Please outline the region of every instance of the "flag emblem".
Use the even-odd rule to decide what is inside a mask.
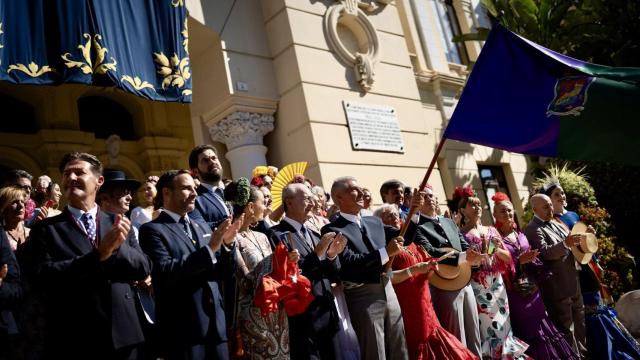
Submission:
[[[554,90],[554,97],[547,109],[546,116],[557,115],[563,116],[570,115],[578,116],[586,104],[588,88],[595,79],[595,77],[584,75],[575,75],[558,78]]]

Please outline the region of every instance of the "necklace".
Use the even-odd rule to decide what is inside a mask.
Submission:
[[[260,253],[262,256],[262,258],[266,257],[266,256],[263,251],[259,241],[252,230],[247,230],[240,233],[245,238],[260,251]],[[252,234],[249,237],[248,234]]]
[[[26,240],[26,230],[23,224],[21,227],[19,223],[14,230],[6,230],[7,235],[14,241],[19,245]],[[22,228],[22,236],[20,236],[20,228]]]

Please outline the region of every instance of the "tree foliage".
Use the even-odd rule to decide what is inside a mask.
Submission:
[[[481,0],[493,22],[499,22],[512,31],[528,39],[557,52],[588,62],[617,67],[640,67],[640,0]],[[634,191],[637,181],[640,177],[640,167],[597,162],[568,162],[568,168],[581,168],[584,175],[588,175],[591,189],[599,204],[587,201],[580,207],[569,197],[569,208],[588,218],[594,218],[603,211],[607,215],[595,222],[606,223],[605,238],[601,238],[603,258],[611,267],[607,281],[615,288],[614,293],[632,288],[630,272],[621,269],[619,265],[629,261],[623,246],[627,246],[636,256],[640,256],[640,249],[637,245],[638,239],[637,220],[640,216],[640,192]],[[486,39],[487,29],[477,32],[476,38]],[[475,37],[465,34],[460,40],[471,39]],[[606,123],[607,119],[603,119],[603,126],[616,126]],[[636,278],[640,278],[640,270],[636,267]],[[531,217],[530,210],[523,218]],[[574,188],[571,193],[581,193]],[[586,138],[584,146],[590,146]]]

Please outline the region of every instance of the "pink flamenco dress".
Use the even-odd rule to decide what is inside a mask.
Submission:
[[[429,359],[448,360],[470,360],[479,358],[470,351],[453,335],[445,330],[440,324],[433,307],[429,289],[428,274],[415,274],[414,276],[402,282],[393,285],[401,308],[410,360],[425,360]],[[428,260],[430,257],[422,247],[411,244],[407,249],[396,256],[393,262],[393,270],[400,270]]]
[[[529,345],[513,335],[511,327],[509,304],[507,292],[502,276],[510,268],[510,264],[502,261],[494,254],[488,256],[488,261],[473,270],[471,284],[476,299],[479,316],[482,354],[483,359],[501,360],[524,359],[532,359],[525,353]],[[465,234],[465,238],[471,247],[481,248],[483,239],[471,234]],[[486,239],[500,238],[499,234],[495,228],[489,226]]]

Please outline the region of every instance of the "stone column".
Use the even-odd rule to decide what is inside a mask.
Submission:
[[[267,148],[263,144],[263,137],[274,129],[274,115],[249,112],[244,112],[238,111],[217,122],[209,127],[209,132],[212,140],[224,143],[228,150],[225,156],[230,162],[232,175],[234,179],[241,177],[246,177],[250,179],[253,168],[260,165],[267,165],[266,156]]]

